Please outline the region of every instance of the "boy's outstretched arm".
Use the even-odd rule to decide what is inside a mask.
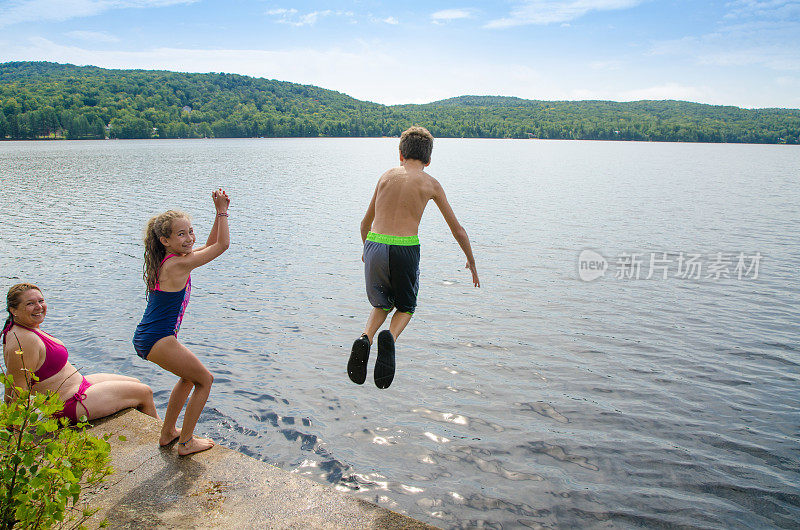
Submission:
[[[450,229],[452,234],[458,243],[467,258],[466,268],[470,269],[472,276],[472,282],[475,287],[480,287],[480,283],[469,239],[465,229],[459,223],[448,201],[441,185],[434,178],[434,190],[433,199],[442,214]]]
[[[367,236],[372,226],[375,214],[375,207],[377,191],[377,185],[374,193],[370,203],[363,219],[361,223],[360,228],[362,243],[363,245],[365,243]]]

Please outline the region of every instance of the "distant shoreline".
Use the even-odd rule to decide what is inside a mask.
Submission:
[[[93,142],[118,141],[159,141],[176,140],[187,141],[210,140],[263,140],[316,139],[322,140],[331,139],[395,139],[399,137],[380,136],[370,137],[361,136],[337,137],[320,136],[312,137],[286,136],[282,137],[243,137],[201,138],[126,138],[84,139],[52,138],[42,138],[30,139],[10,138],[0,139],[0,143],[27,142]],[[459,137],[440,137],[436,139],[457,140],[486,140],[509,141],[576,141],[622,143],[673,144],[736,145],[799,145],[777,142],[773,143],[759,142],[709,142],[674,140],[650,140],[574,139],[528,138]]]
[[[540,101],[498,96],[462,96],[425,104],[385,105],[358,100],[342,93],[308,85],[230,74],[191,74],[165,71],[119,70],[45,62],[12,62],[0,64],[0,139],[29,140],[52,139],[100,139],[107,137],[123,139],[176,138],[398,137],[409,125],[425,125],[436,138],[541,139],[708,143],[800,144],[800,109],[748,109],[671,100],[622,102],[606,101]]]

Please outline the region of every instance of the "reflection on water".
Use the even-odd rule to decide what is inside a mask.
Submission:
[[[117,371],[149,382],[163,411],[174,379],[136,356],[129,341],[145,306],[141,277],[141,230],[149,216],[172,206],[191,212],[200,241],[214,220],[209,191],[221,185],[230,191],[232,247],[223,257],[193,273],[193,295],[180,336],[215,374],[215,384],[198,430],[239,451],[442,527],[622,527],[683,525],[703,527],[794,527],[800,516],[799,296],[796,287],[800,158],[790,146],[711,145],[525,141],[437,140],[432,167],[473,242],[483,287],[473,290],[459,249],[432,204],[423,221],[420,308],[398,344],[398,373],[390,390],[352,385],[344,372],[350,345],[360,332],[369,309],[363,291],[358,226],[378,175],[396,162],[396,139],[290,139],[274,140],[51,142],[0,142],[0,176],[4,190],[0,221],[0,271],[6,287],[22,279],[42,285],[51,308],[45,328],[66,342],[76,366],[86,372]],[[577,280],[577,255],[588,247],[610,257],[625,252],[761,252],[765,257],[758,280]]]

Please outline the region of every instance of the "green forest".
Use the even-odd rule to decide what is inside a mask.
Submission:
[[[314,86],[224,73],[202,74],[139,70],[116,70],[43,62],[12,62],[0,64],[0,139],[198,138],[265,137],[366,137],[397,136],[410,125],[425,125],[435,137],[512,138],[800,144],[800,109],[750,109],[676,101],[536,101],[509,97],[465,96],[419,105],[384,105],[358,100],[341,93]]]

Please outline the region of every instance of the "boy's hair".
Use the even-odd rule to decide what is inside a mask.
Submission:
[[[427,129],[417,126],[413,126],[401,133],[399,149],[404,159],[413,159],[418,160],[426,164],[430,163],[431,154],[433,146],[433,137]]]
[[[174,220],[180,218],[191,219],[186,213],[174,210],[170,210],[151,218],[146,225],[144,233],[144,244],[145,246],[144,255],[143,278],[146,284],[146,294],[154,290],[158,279],[158,270],[166,254],[166,249],[160,241],[160,237],[164,237],[169,238],[172,233],[172,225]]]

